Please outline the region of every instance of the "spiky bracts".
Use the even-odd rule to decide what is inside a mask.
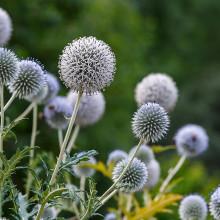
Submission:
[[[211,197],[210,206],[210,211],[212,216],[213,216],[215,220],[219,220],[220,218],[220,187],[219,187],[212,193]]]

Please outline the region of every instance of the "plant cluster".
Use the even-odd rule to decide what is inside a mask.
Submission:
[[[174,137],[175,146],[150,146],[150,143],[155,143],[165,136],[170,125],[169,112],[174,108],[178,97],[178,91],[175,83],[171,77],[165,74],[153,73],[144,78],[137,86],[135,93],[135,98],[140,108],[134,113],[131,124],[132,130],[139,143],[127,153],[119,149],[110,153],[106,163],[94,159],[97,152],[93,150],[80,152],[72,154],[80,127],[91,125],[97,122],[105,112],[105,99],[101,91],[112,82],[116,69],[116,60],[114,54],[106,43],[93,37],[85,37],[75,40],[64,48],[58,64],[60,77],[65,85],[71,91],[65,96],[57,96],[60,88],[58,79],[46,71],[39,61],[28,58],[21,61],[11,50],[4,48],[0,48],[0,92],[1,114],[0,147],[0,217],[7,213],[8,203],[12,205],[10,219],[22,220],[35,219],[65,219],[65,213],[71,214],[72,219],[86,220],[99,215],[98,209],[114,196],[118,207],[109,208],[110,213],[105,216],[105,220],[134,220],[149,219],[159,212],[173,212],[168,206],[174,205],[183,198],[179,207],[179,215],[182,220],[202,220],[206,218],[208,210],[205,200],[200,195],[190,195],[186,197],[171,192],[172,180],[187,158],[198,156],[208,148],[209,137],[201,126],[192,124],[186,125],[179,129]],[[60,153],[53,166],[46,161],[55,159],[51,155],[38,153],[39,148],[35,146],[37,130],[38,105],[44,105],[43,116],[47,124],[58,132],[58,141],[60,149]],[[13,128],[19,125],[32,110],[33,112],[32,133],[29,147],[17,148],[15,154],[8,159],[5,154],[3,144],[5,139],[14,136]],[[176,148],[181,157],[178,163],[169,173],[162,183],[157,194],[153,197],[150,192],[160,181],[160,165],[155,156],[154,152],[161,152],[172,148]],[[4,116],[16,97],[27,100],[30,104],[22,114],[9,123],[5,123]],[[0,44],[5,45],[10,37],[12,28],[10,18],[4,10],[0,8]],[[96,171],[100,172],[106,177],[112,179],[112,185],[100,196],[93,177]],[[216,220],[220,220],[220,192],[218,187],[210,197],[210,213]],[[14,184],[12,176],[19,170],[25,170],[27,175],[25,186],[25,193]],[[13,94],[8,102],[4,105],[4,90],[5,86]],[[79,186],[73,185],[75,178],[81,179]],[[28,165],[24,162],[27,155],[29,159]],[[141,199],[136,197],[136,193],[141,193]],[[66,130],[64,139],[62,133]],[[89,187],[85,187],[88,181]]]

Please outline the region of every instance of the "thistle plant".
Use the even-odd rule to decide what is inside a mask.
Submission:
[[[219,220],[220,218],[220,187],[216,188],[218,189],[215,189],[211,196],[210,200],[210,204],[209,204],[211,215],[215,218],[213,219]]]
[[[125,152],[121,150],[115,150],[111,152],[108,157],[107,164],[107,165],[111,165],[109,164],[113,162],[116,166],[116,164],[124,159],[126,159],[128,156],[129,155]]]

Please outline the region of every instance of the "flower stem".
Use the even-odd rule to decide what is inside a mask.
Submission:
[[[58,137],[59,145],[60,149],[61,149],[63,141],[63,133],[61,128],[59,128],[58,131]]]
[[[80,127],[80,125],[76,125],[71,138],[67,147],[67,152],[70,152],[73,147],[74,149],[74,145],[76,140],[79,133]]]
[[[33,112],[33,119],[32,130],[31,141],[30,146],[33,147],[35,146],[36,135],[37,129],[37,111],[38,113],[37,105],[38,104],[34,103]],[[27,183],[26,190],[26,200],[28,200],[29,196],[30,190],[32,179],[31,173],[32,172],[28,171]],[[31,168],[33,163],[34,151],[35,150],[31,150],[30,152],[29,167]]]
[[[34,106],[35,104],[33,101],[27,108],[20,116],[15,119],[15,121],[21,120],[22,119],[27,116]]]
[[[2,84],[0,87],[0,93],[1,99],[0,97],[1,101],[1,122],[0,137],[0,151],[2,154],[3,150],[3,133],[4,129],[3,131],[4,123],[4,87]],[[0,168],[2,168],[2,161],[0,161]]]
[[[171,180],[181,167],[183,164],[186,158],[186,154],[183,154],[182,156],[175,167],[172,170],[162,184],[159,190],[160,193],[164,193],[165,190],[167,186]]]
[[[50,184],[53,184],[55,181],[55,179],[59,169],[61,161],[62,161],[66,146],[72,129],[73,125],[75,121],[76,116],[79,106],[80,101],[82,96],[82,91],[79,91],[77,101],[75,105],[73,113],[67,130],[62,146],[60,152],[59,157],[56,164],[55,168],[50,181]]]
[[[81,211],[83,214],[84,211],[83,200],[84,202],[85,198],[85,189],[86,177],[84,176],[82,176],[80,180],[80,189],[81,193],[80,191],[80,197],[83,201],[82,200],[81,203]]]
[[[17,92],[13,93],[13,94],[9,100],[4,107],[4,111],[8,110],[7,109],[11,104],[17,96],[19,94]]]

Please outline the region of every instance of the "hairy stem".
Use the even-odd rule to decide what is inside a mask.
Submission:
[[[85,189],[86,177],[84,176],[82,176],[80,180],[80,191],[81,191],[80,193],[80,197],[84,202],[85,198]],[[84,210],[83,202],[81,200],[81,211],[82,213],[86,210]]]
[[[27,108],[20,116],[15,119],[15,121],[21,120],[22,119],[26,117],[30,112],[33,108],[35,104],[33,101]]]
[[[63,133],[61,128],[59,128],[58,131],[58,137],[59,145],[60,149],[61,149],[63,141]]]
[[[8,110],[7,109],[11,104],[17,96],[19,94],[17,92],[13,93],[13,94],[9,100],[4,107],[4,111]]]
[[[74,149],[74,145],[76,140],[79,133],[80,127],[80,125],[76,125],[71,138],[67,147],[67,152],[70,152],[73,147]]]
[[[70,134],[74,123],[75,121],[76,116],[79,106],[80,101],[82,96],[82,91],[79,91],[77,101],[75,105],[73,113],[67,130],[62,146],[60,152],[59,157],[56,164],[55,168],[50,181],[50,184],[53,184],[55,181],[55,179],[59,169],[61,161],[62,161],[66,146],[69,139]]]
[[[167,186],[171,180],[181,167],[183,164],[186,158],[186,156],[184,153],[182,156],[175,167],[173,168],[167,177],[162,184],[159,190],[160,193],[164,193],[165,190]]]
[[[37,129],[37,112],[38,112],[37,108],[37,104],[35,102],[33,110],[33,117],[32,130],[31,141],[30,146],[33,147],[35,146],[36,135]],[[32,179],[31,173],[32,172],[28,171],[27,184],[26,188],[26,192],[27,196],[26,195],[26,200],[28,200],[29,196],[30,190]],[[33,161],[34,154],[34,150],[31,150],[30,152],[29,167],[31,168]]]
[[[126,204],[127,202],[126,207],[126,211],[129,212],[132,207],[132,193],[126,195],[127,197],[127,199]],[[124,220],[128,220],[128,217],[125,215],[123,219]]]

